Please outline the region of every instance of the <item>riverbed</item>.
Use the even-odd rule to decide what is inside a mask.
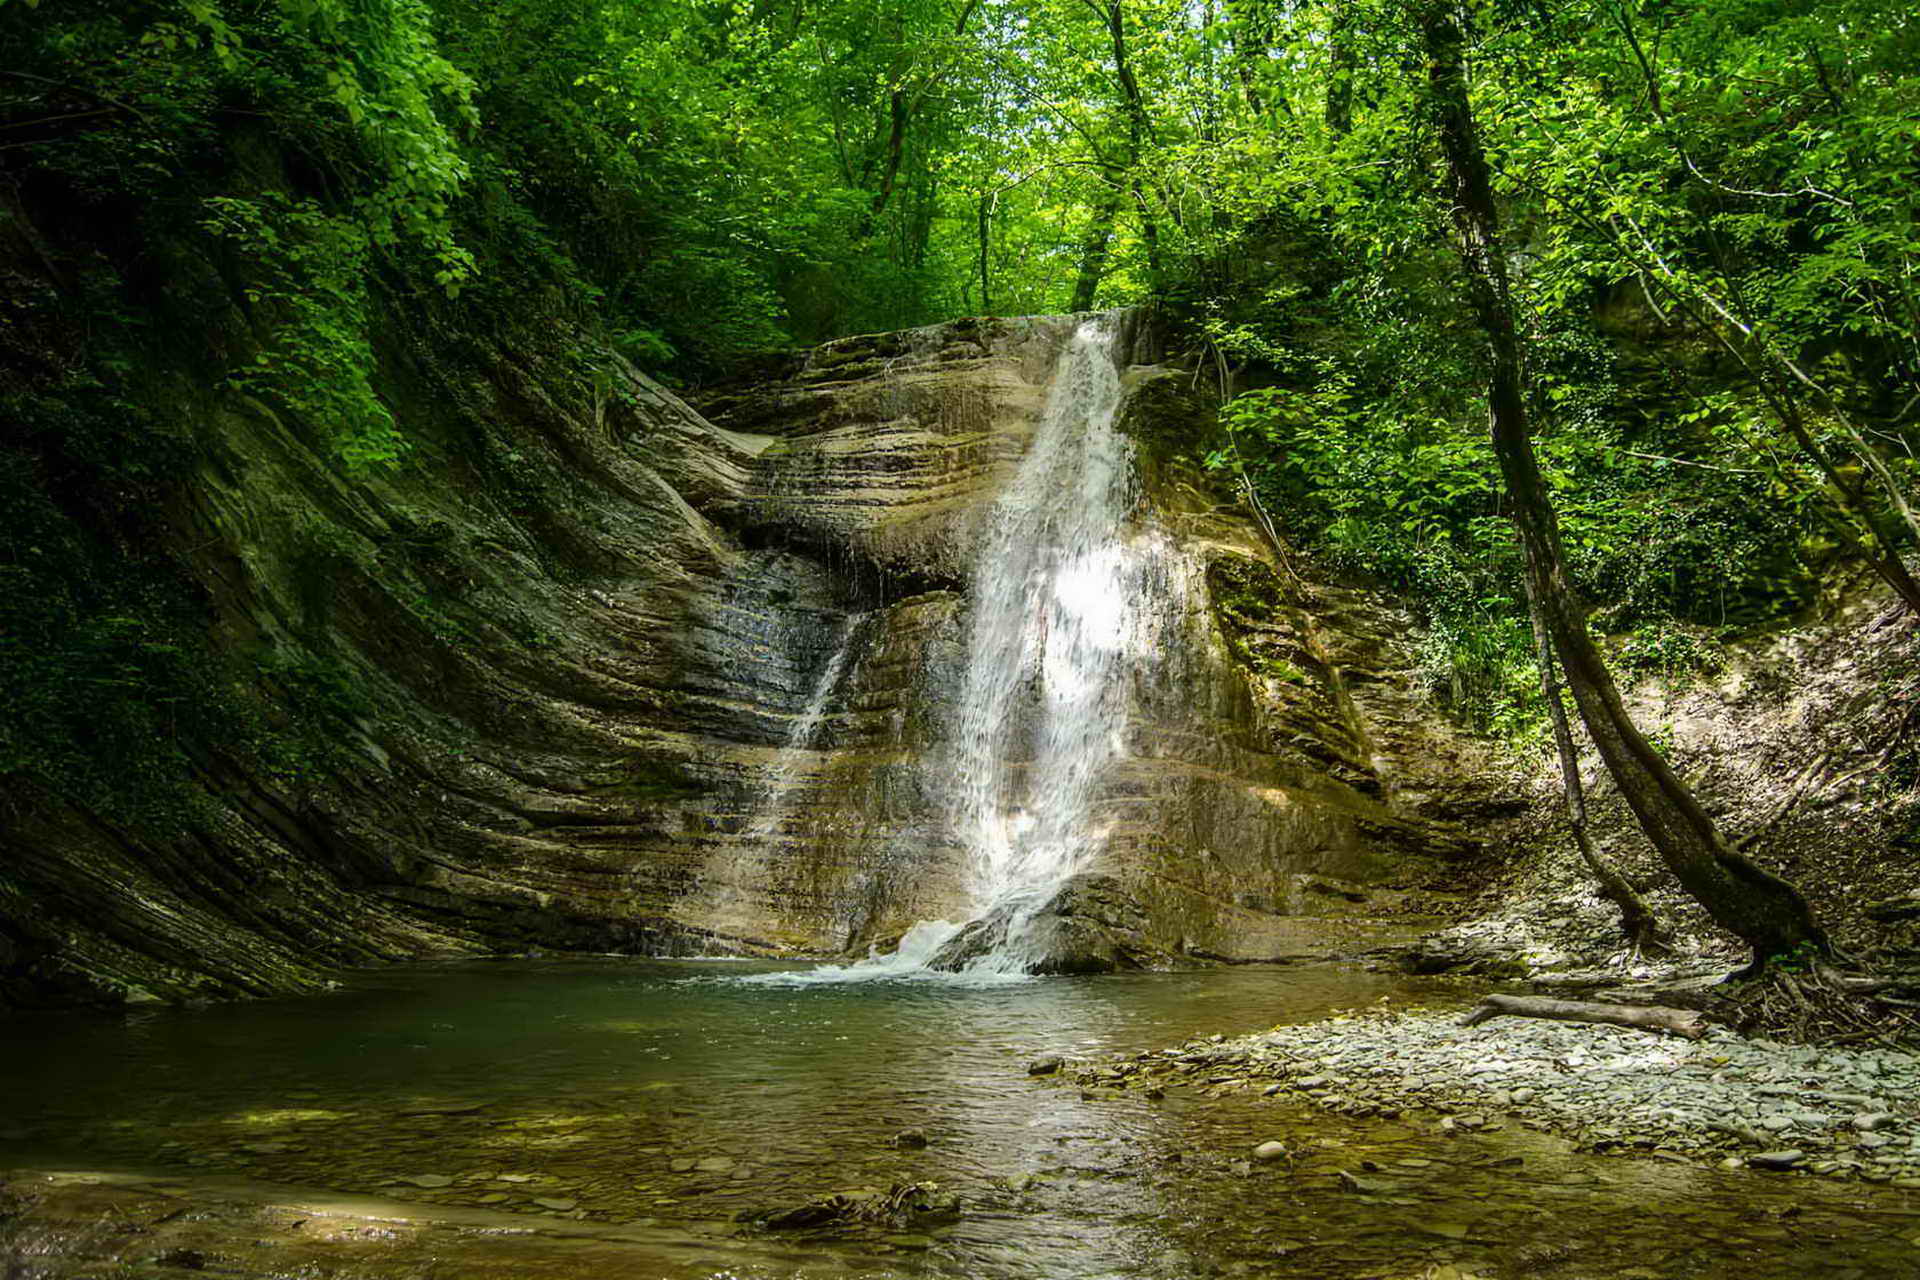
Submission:
[[[0,1025],[0,1164],[55,1217],[79,1175],[114,1172],[125,1195],[175,1195],[200,1225],[191,1253],[230,1275],[279,1275],[349,1259],[353,1276],[412,1275],[422,1257],[454,1262],[454,1273],[577,1276],[914,1275],[1155,1280],[1217,1275],[1359,1276],[1912,1277],[1920,1255],[1920,1197],[1906,1189],[1701,1167],[1652,1156],[1597,1158],[1521,1125],[1449,1134],[1421,1115],[1352,1117],[1256,1091],[1082,1089],[1063,1077],[1029,1078],[1026,1064],[1051,1053],[1084,1060],[1321,1019],[1342,1009],[1464,1004],[1473,990],[1337,964],[988,982],[917,978],[830,984],[797,967],[750,963],[534,960],[410,966],[354,975],[319,999],[105,1014],[17,1015]],[[915,1182],[921,1209],[779,1232],[767,1219],[838,1193],[851,1205]],[[61,1274],[63,1251],[145,1266],[166,1252],[152,1235],[58,1239],[30,1223],[46,1275]],[[325,1248],[287,1224],[358,1219],[410,1227]],[[1252,1161],[1257,1143],[1285,1145],[1285,1160]]]

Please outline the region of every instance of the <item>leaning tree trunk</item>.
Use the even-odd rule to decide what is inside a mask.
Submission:
[[[1563,796],[1575,847],[1598,884],[1602,896],[1615,905],[1619,913],[1621,928],[1636,952],[1666,951],[1657,916],[1625,876],[1594,847],[1589,829],[1584,790],[1576,749],[1562,700],[1557,660],[1542,615],[1530,599],[1530,610],[1542,693],[1548,708],[1563,784]]]
[[[1665,863],[1716,922],[1752,946],[1756,970],[1770,958],[1806,945],[1825,953],[1829,944],[1798,890],[1731,850],[1693,794],[1634,725],[1586,625],[1584,614],[1568,580],[1555,513],[1532,446],[1524,389],[1520,339],[1515,325],[1488,166],[1475,127],[1468,95],[1461,30],[1447,8],[1434,4],[1422,12],[1432,105],[1452,182],[1452,210],[1471,308],[1486,337],[1490,364],[1488,393],[1493,446],[1507,487],[1522,550],[1527,592],[1554,647],[1583,721],[1610,774]]]

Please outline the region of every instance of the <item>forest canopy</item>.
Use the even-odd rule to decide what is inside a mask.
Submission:
[[[1444,283],[1419,276],[1443,231],[1412,4],[1210,0],[619,0],[612,2],[413,0],[10,0],[5,6],[7,165],[176,203],[218,234],[246,237],[309,210],[344,222],[333,256],[370,251],[449,290],[498,276],[532,240],[546,248],[537,268],[594,296],[653,368],[698,370],[763,347],[974,314],[1032,314],[1169,298],[1208,314],[1278,312],[1289,295],[1340,293],[1344,313],[1444,298]],[[1570,2],[1470,6],[1475,104],[1526,246],[1531,307],[1546,317],[1620,282],[1736,304],[1792,345],[1849,343],[1895,361],[1911,361],[1916,23],[1904,7],[1867,0],[1656,3]],[[228,144],[248,131],[276,144],[278,173],[261,172]]]
[[[1555,0],[1447,5],[1395,0],[5,0],[0,5],[0,157],[9,208],[53,209],[104,247],[80,274],[79,360],[8,383],[20,474],[112,474],[93,490],[140,494],[182,443],[131,390],[143,368],[186,360],[303,420],[350,469],[406,465],[408,438],[382,378],[382,335],[412,331],[445,359],[470,359],[473,332],[551,319],[580,334],[584,378],[604,350],[681,387],[722,377],[767,351],[971,314],[1029,314],[1150,303],[1177,325],[1225,401],[1225,437],[1194,444],[1211,466],[1243,476],[1293,535],[1332,563],[1402,589],[1426,615],[1431,682],[1472,723],[1510,733],[1541,725],[1516,549],[1486,433],[1484,346],[1464,297],[1425,31],[1437,13],[1461,25],[1467,89],[1505,229],[1538,447],[1574,579],[1629,668],[1682,674],[1712,665],[1714,636],[1797,613],[1841,567],[1899,583],[1920,536],[1910,500],[1920,379],[1920,17],[1888,0]],[[179,349],[185,328],[156,322],[160,298],[190,314],[193,294],[174,270],[189,255],[209,260],[245,303],[252,338]],[[60,609],[14,631],[74,629]]]

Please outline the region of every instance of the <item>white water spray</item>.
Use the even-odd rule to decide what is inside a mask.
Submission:
[[[1125,755],[1136,673],[1166,645],[1184,614],[1183,563],[1163,534],[1133,524],[1137,496],[1131,447],[1114,425],[1122,395],[1111,318],[1082,323],[1059,358],[1042,421],[1013,478],[991,510],[975,563],[966,670],[953,726],[948,817],[970,860],[971,917],[988,931],[963,963],[962,981],[1005,981],[1031,972],[1042,957],[1035,919],[1073,875],[1088,870],[1105,848],[1110,826],[1097,811],[1110,766]],[[925,920],[908,932],[894,952],[857,963],[774,977],[775,981],[848,981],[925,975],[964,926]]]
[[[708,918],[723,926],[745,908],[743,886],[763,877],[774,854],[773,844],[792,811],[794,794],[807,767],[816,759],[815,744],[826,716],[827,705],[841,685],[857,651],[866,614],[849,615],[836,632],[831,653],[760,788],[753,809],[754,817],[732,849],[709,865],[703,875],[703,889]]]
[[[1086,869],[1105,846],[1107,831],[1094,809],[1107,767],[1125,753],[1132,670],[1149,635],[1141,599],[1152,563],[1152,536],[1127,529],[1136,498],[1131,448],[1113,423],[1122,397],[1110,319],[1083,323],[1062,354],[1042,422],[1013,480],[993,507],[975,568],[968,667],[957,717],[953,822],[972,859],[973,911],[1001,930],[989,953],[971,960],[969,968],[1025,972],[1034,960],[1027,934],[1034,916],[1071,876]]]
[[[799,718],[795,722],[763,786],[755,820],[745,836],[748,844],[756,849],[765,846],[777,833],[788,812],[790,792],[811,755],[830,699],[839,687],[856,647],[855,641],[866,614],[849,615],[837,631],[832,654],[821,673]]]

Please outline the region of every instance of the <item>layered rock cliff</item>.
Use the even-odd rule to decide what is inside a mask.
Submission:
[[[214,650],[247,656],[258,676],[249,696],[271,722],[325,691],[326,758],[294,772],[221,751],[196,758],[197,818],[183,831],[157,836],[38,791],[4,815],[0,917],[0,998],[16,1003],[251,994],[312,988],[328,967],[411,955],[544,948],[647,952],[857,953],[920,920],[968,912],[967,858],[947,823],[951,721],[980,525],[1034,430],[1069,321],[979,320],[831,344],[691,405],[603,352],[594,372],[522,349],[484,352],[484,376],[436,380],[403,350],[383,370],[414,451],[397,471],[345,472],[297,425],[240,392],[203,389],[200,462],[161,514],[169,551],[203,597]],[[1405,615],[1362,592],[1310,580],[1194,462],[1212,417],[1190,374],[1156,366],[1151,336],[1137,323],[1121,345],[1145,510],[1192,572],[1179,648],[1138,691],[1122,758],[1102,793],[1109,852],[1062,909],[1095,922],[1121,962],[1260,958],[1301,950],[1302,919],[1390,912],[1395,888],[1446,877],[1472,846],[1492,793],[1480,748],[1445,725],[1416,685]]]

